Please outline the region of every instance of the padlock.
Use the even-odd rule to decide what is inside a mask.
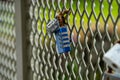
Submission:
[[[55,32],[56,41],[57,47],[56,45],[57,49],[57,52],[60,53],[66,53],[70,51],[71,50],[70,47],[70,40],[68,36],[68,32],[66,24],[65,26],[61,27],[58,28]]]
[[[59,21],[55,18],[47,24],[47,29],[48,33],[52,34],[50,33],[52,33],[59,28]]]
[[[71,10],[64,10],[64,11],[59,13],[54,19],[55,20],[50,21],[47,25],[47,30],[49,34],[48,35],[52,33],[56,34],[55,35],[56,40],[56,44],[57,52],[61,54],[62,53],[66,53],[70,51],[71,50],[70,47],[70,40],[68,36],[67,24],[66,26],[67,22],[66,24],[65,20],[67,17],[67,15],[70,11]],[[65,15],[66,13],[66,16],[63,15]]]
[[[103,60],[116,72],[120,73],[120,43],[116,43],[111,49],[107,51],[107,53],[103,56]]]
[[[104,75],[104,79],[102,80],[120,80],[120,73],[114,72],[115,73],[111,73],[105,72]]]

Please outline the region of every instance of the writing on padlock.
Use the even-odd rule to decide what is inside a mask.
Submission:
[[[65,20],[67,16],[70,11],[71,10],[64,10],[62,13],[62,11],[58,14],[54,20],[50,21],[47,25],[47,29],[48,33],[54,33],[55,35],[56,40],[56,44],[57,52],[60,53],[66,53],[70,51],[71,50],[70,47],[70,41],[67,28],[67,22],[66,24]],[[66,15],[66,16],[63,15],[67,14]]]

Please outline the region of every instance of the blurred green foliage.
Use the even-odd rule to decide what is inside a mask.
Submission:
[[[108,1],[109,0],[103,0],[102,5],[101,5],[99,0],[95,0],[94,3],[90,0],[86,0],[86,2],[83,0],[67,0],[66,4],[65,2],[64,4],[63,1],[58,2],[60,3],[55,2],[54,5],[55,8],[57,9],[58,6],[60,8],[56,11],[58,12],[64,8],[65,6],[68,10],[70,7],[72,11],[68,18],[68,22],[70,26],[70,28],[72,28],[74,24],[75,24],[75,25],[77,28],[78,30],[80,27],[80,25],[85,26],[83,27],[87,29],[88,25],[87,26],[88,22],[88,18],[90,15],[92,13],[92,15],[90,19],[89,20],[93,23],[91,24],[95,24],[96,20],[95,18],[96,16],[97,19],[99,15],[103,16],[106,19],[108,16],[109,15],[111,14],[113,19],[116,20],[118,15],[118,5],[116,0],[113,0],[111,6]],[[49,9],[47,6],[45,9],[41,7],[39,9],[39,12],[40,10],[39,15],[40,19],[43,20],[43,19],[47,22],[42,22],[38,21],[38,24],[44,23],[44,25],[46,25],[50,18],[51,21],[55,16],[56,15],[53,6],[49,11]],[[44,35],[46,33],[46,29],[47,28],[40,28],[39,26],[38,30],[39,28],[40,30],[37,31],[40,31],[41,29],[45,29],[45,30],[43,30]],[[102,18],[102,16],[99,21],[99,23],[100,21],[102,25],[104,22]],[[100,12],[102,9],[102,15]],[[109,13],[109,8],[110,10],[111,13]],[[95,12],[92,12],[92,9],[93,7],[93,11]],[[83,21],[83,24],[80,23]],[[46,27],[44,26],[40,25],[42,26],[41,27]],[[53,4],[51,3],[50,3],[51,5]],[[83,16],[80,15],[84,14],[83,15]],[[94,16],[93,14],[95,14],[95,16]],[[50,17],[49,15],[50,13]]]

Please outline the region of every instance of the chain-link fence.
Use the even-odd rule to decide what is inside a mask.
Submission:
[[[26,39],[27,45],[25,44],[28,48],[25,47],[28,52],[29,53],[25,53],[29,59],[26,64],[27,64],[28,75],[29,79],[27,80],[102,80],[104,71],[107,69],[107,65],[102,61],[102,58],[104,54],[109,48],[113,46],[114,42],[120,38],[120,18],[120,1],[118,0],[27,0],[28,3],[24,3],[24,0],[19,1],[27,5],[23,5],[21,10],[26,10],[25,17],[26,21],[24,22],[27,24],[23,24],[21,25],[26,27]],[[16,13],[14,9],[20,5],[15,6],[15,2],[19,5],[19,2],[12,0],[4,0],[0,1],[0,79],[3,80],[17,80],[17,79],[16,76],[20,69],[17,69],[17,73],[16,70],[16,48],[20,43],[15,44],[16,40],[15,25],[15,23],[20,20],[14,20],[14,16]],[[46,30],[46,25],[49,21],[54,19],[55,15],[60,11],[64,10],[65,9],[69,9],[72,11],[71,12],[67,19],[68,25],[68,31],[71,41],[71,51],[67,54],[64,53],[62,54],[57,53],[56,48],[55,36],[54,35],[48,36],[48,34]],[[26,61],[23,60],[24,64]],[[22,80],[23,78],[19,79],[18,80]],[[17,56],[17,60],[18,58],[20,56]],[[23,15],[18,15],[21,16]]]
[[[0,80],[16,80],[16,54],[15,43],[16,39],[15,28],[14,24],[15,20],[14,22],[15,8],[15,2],[14,0],[11,0],[7,1],[0,1]]]
[[[120,36],[119,19],[119,1],[115,0],[45,0],[47,1],[41,0],[31,0],[29,4],[29,14],[30,16],[29,21],[31,29],[30,32],[30,38],[29,38],[31,45],[31,51],[30,55],[31,55],[30,59],[31,63],[30,62],[33,80],[102,80],[103,76],[103,72],[106,70],[106,66],[102,59],[103,54],[113,45],[114,41],[118,40]],[[49,21],[53,19],[57,13],[58,12],[63,10],[64,9],[71,9],[71,13],[67,19],[68,23],[69,34],[72,41],[71,44],[71,52],[67,54],[58,54],[56,50],[56,47],[54,35],[53,35],[49,37],[47,32],[46,29],[46,25]]]

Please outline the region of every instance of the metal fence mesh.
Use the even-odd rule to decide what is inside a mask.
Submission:
[[[106,64],[102,61],[102,57],[105,52],[113,45],[116,40],[119,40],[120,36],[120,19],[119,21],[120,13],[120,1],[118,0],[30,0],[29,5],[29,24],[28,28],[31,28],[29,32],[30,48],[30,63],[32,76],[32,80],[102,80],[103,76],[103,73],[107,68]],[[71,13],[67,19],[68,23],[69,34],[72,41],[71,44],[71,50],[72,51],[67,54],[58,54],[56,50],[56,47],[54,35],[50,36],[48,36],[48,34],[46,30],[46,25],[49,21],[53,19],[57,13],[57,12],[61,11],[66,8],[67,9],[71,8]]]
[[[14,0],[8,0],[10,1],[5,0],[7,1],[0,1],[0,80],[17,80],[16,77],[16,57],[15,42],[16,38],[15,33],[14,18],[15,12],[15,4]]]

